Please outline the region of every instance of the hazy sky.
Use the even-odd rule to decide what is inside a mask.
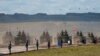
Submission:
[[[0,0],[0,13],[5,13],[9,14],[18,13],[26,13],[30,14],[41,13],[56,14],[64,14],[70,12],[100,12],[100,0]]]

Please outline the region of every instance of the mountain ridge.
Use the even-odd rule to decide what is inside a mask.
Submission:
[[[53,15],[49,15],[45,13],[39,13],[31,15],[27,14],[18,13],[12,14],[8,14],[0,13],[0,23],[3,22],[3,23],[12,22],[30,22],[43,21],[100,21],[100,13],[94,13],[88,12],[90,13],[71,13],[63,14],[59,14],[55,15],[57,14]]]

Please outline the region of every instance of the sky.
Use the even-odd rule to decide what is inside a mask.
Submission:
[[[76,13],[75,12],[79,13],[92,12],[100,12],[100,0],[0,0],[0,13],[12,14],[17,13],[33,14],[40,13],[55,14],[64,14],[72,12]]]

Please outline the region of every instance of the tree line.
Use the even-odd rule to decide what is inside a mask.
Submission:
[[[61,32],[57,38],[58,42],[58,47],[59,45],[62,49],[63,46],[63,43],[68,43],[68,45],[72,45],[72,36],[69,35],[66,29],[65,31],[61,31]],[[18,41],[18,43],[16,44],[24,43],[24,44],[26,48],[26,50],[27,52],[30,44],[30,40],[26,38],[28,36],[26,36],[24,31],[22,32],[19,31],[16,38],[17,40],[14,42]],[[82,44],[86,44],[87,42],[86,43],[87,39],[84,35],[82,31],[77,31],[76,35],[79,37],[80,41]],[[92,43],[96,44],[98,40],[97,41],[97,37],[95,37],[95,36],[92,32],[88,32],[87,36],[88,34],[88,38],[90,38],[91,42]],[[9,54],[11,54],[12,45],[10,40],[8,47],[9,51]],[[47,46],[49,50],[51,47],[51,43],[50,38],[47,42]],[[39,41],[40,40],[36,40],[36,45],[37,51],[39,48],[39,44],[40,46]],[[21,41],[20,39],[21,38],[25,41]],[[48,34],[49,34],[49,33],[48,32]],[[18,40],[18,38],[19,38],[19,39]]]

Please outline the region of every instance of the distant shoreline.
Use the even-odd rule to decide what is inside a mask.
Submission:
[[[28,21],[24,22],[0,22],[0,24],[4,23],[2,24],[6,23],[4,24],[9,23],[26,23],[37,22],[41,23],[44,22],[90,22],[88,23],[94,22],[98,22],[96,23],[100,22],[100,21]]]
[[[7,23],[20,22],[43,22],[47,21],[45,22],[51,21],[55,21],[53,22],[59,21],[57,22],[62,21],[82,21],[86,22],[84,21],[89,22],[94,21],[95,22],[99,22],[100,20],[100,13],[69,13],[62,15],[64,14],[54,15],[49,15],[44,13],[40,13],[31,15],[27,14],[22,14],[18,13],[10,15],[11,14],[6,14],[0,13],[0,23]]]

